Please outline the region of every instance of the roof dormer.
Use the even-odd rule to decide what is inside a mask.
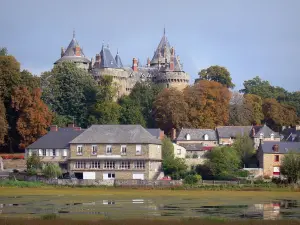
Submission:
[[[187,134],[186,135],[186,140],[191,140],[191,137],[189,133]]]
[[[208,134],[204,134],[203,138],[205,139],[203,140],[209,140],[209,138]]]

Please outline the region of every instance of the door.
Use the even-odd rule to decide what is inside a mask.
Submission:
[[[103,173],[103,180],[108,180],[115,179],[115,173]]]
[[[83,179],[96,179],[96,175],[95,172],[83,172]]]
[[[134,173],[133,175],[133,179],[145,180],[144,179],[144,174],[140,173]]]

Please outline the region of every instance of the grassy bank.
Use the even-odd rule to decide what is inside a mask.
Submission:
[[[217,218],[195,219],[171,220],[149,220],[145,219],[131,220],[107,220],[89,221],[79,220],[81,221],[76,220],[56,219],[8,219],[0,218],[0,224],[11,225],[30,225],[34,224],[43,225],[65,225],[69,224],[76,225],[130,225],[138,224],[149,225],[170,225],[168,224],[177,225],[217,225],[221,224],[226,225],[263,225],[261,224],[268,225],[300,225],[300,221],[290,220],[270,221],[248,220],[226,220]]]

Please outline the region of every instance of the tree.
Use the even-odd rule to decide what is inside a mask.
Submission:
[[[146,122],[141,111],[142,111],[139,105],[136,105],[134,101],[128,96],[124,96],[119,100],[120,108],[120,120],[119,118],[120,124],[139,124],[143,126],[146,126]]]
[[[282,160],[281,166],[280,169],[282,175],[286,176],[286,179],[287,177],[289,183],[297,183],[298,180],[299,182],[300,176],[300,155],[294,152],[288,152],[290,153],[286,154]]]
[[[216,178],[223,179],[227,179],[235,176],[237,172],[240,167],[241,161],[239,156],[236,150],[232,148],[227,146],[222,146],[224,147],[215,147],[212,151],[208,153],[207,158],[209,159],[204,163],[210,168],[212,175]]]
[[[120,112],[120,106],[115,102],[106,102],[108,101],[101,103],[96,103],[93,110],[91,111],[91,115],[89,118],[89,124],[96,124],[94,123],[101,124],[119,124]]]
[[[90,74],[83,69],[77,68],[75,64],[67,62],[56,65],[51,72],[52,73],[47,72],[42,75],[43,95],[43,99],[50,107],[54,112],[62,116],[74,117],[75,122],[82,127],[86,127],[88,124],[88,118],[89,112],[97,101],[97,95],[98,91],[96,82]]]
[[[232,147],[236,150],[240,158],[243,165],[248,165],[250,159],[254,154],[254,145],[253,141],[248,134],[245,133],[244,135],[238,135],[236,138],[235,142],[234,142]]]
[[[52,124],[57,125],[59,127],[65,127],[69,125],[67,124],[73,124],[73,118],[72,118],[69,116],[65,116],[59,115],[55,113],[53,115]]]
[[[163,160],[165,159],[172,158],[172,160],[175,156],[174,155],[174,148],[173,144],[169,138],[165,137],[164,138],[162,141],[162,156]]]
[[[155,100],[153,104],[153,114],[158,127],[168,133],[172,130],[172,128],[180,129],[188,126],[188,104],[186,103],[182,92],[178,90],[173,88],[165,89],[160,93],[159,93]]]
[[[8,132],[8,126],[6,118],[6,110],[3,102],[0,98],[0,144],[4,144],[5,138]]]
[[[235,126],[243,126],[250,125],[252,124],[253,116],[253,110],[251,105],[246,103],[248,102],[247,101],[242,94],[235,92],[232,95],[230,102],[229,115],[229,124]]]
[[[20,72],[20,82],[22,86],[26,86],[27,88],[31,90],[35,88],[40,88],[41,86],[41,81],[40,77],[36,76],[33,76],[29,71],[25,70],[24,70]]]
[[[183,91],[185,100],[188,106],[187,111],[182,107],[177,107],[177,110],[188,117],[189,123],[194,128],[209,128],[214,129],[216,126],[225,125],[228,123],[229,117],[229,104],[231,97],[231,92],[224,86],[218,82],[205,80],[201,80],[201,81],[190,87],[188,87]]]
[[[62,171],[58,164],[52,163],[48,163],[48,165],[47,163],[43,169],[43,174],[48,178],[57,178],[62,175]]]
[[[133,88],[129,96],[129,97],[134,103],[134,104],[140,108],[145,121],[146,121],[146,126],[149,128],[156,127],[156,121],[153,115],[154,115],[153,108],[153,103],[158,95],[162,90],[162,86],[160,85],[154,84],[151,82],[137,82]]]
[[[27,173],[31,175],[36,175],[39,169],[40,170],[42,168],[42,164],[40,160],[40,157],[38,155],[34,154],[33,155],[28,157],[26,163],[27,169]]]
[[[206,69],[201,70],[198,74],[200,78],[199,80],[201,81],[202,80],[214,81],[220,83],[228,88],[234,88],[235,86],[232,82],[232,80],[229,72],[226,68],[221,66],[215,65],[216,66],[212,66]]]
[[[18,132],[21,138],[20,148],[24,149],[27,146],[32,143],[40,137],[47,133],[47,128],[51,125],[52,115],[47,106],[41,99],[41,93],[40,89],[34,89],[30,92],[27,87],[20,87],[13,90],[12,96],[12,107],[18,114],[18,118],[16,126]]]
[[[261,122],[264,118],[264,115],[262,111],[262,104],[263,102],[260,96],[252,94],[245,94],[244,96],[245,104],[251,109],[252,113],[251,123],[256,125],[257,124],[261,124]]]
[[[6,56],[8,53],[6,48],[4,47],[5,48],[0,48],[0,56]]]

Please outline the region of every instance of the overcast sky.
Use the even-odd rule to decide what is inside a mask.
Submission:
[[[151,58],[162,36],[164,25],[170,44],[174,46],[183,64],[184,70],[189,73],[193,81],[197,76],[199,70],[214,65],[227,66],[238,89],[242,88],[243,81],[258,75],[264,79],[269,80],[271,84],[281,86],[292,91],[299,90],[300,42],[300,0],[198,0],[154,0],[150,1],[142,0],[50,0],[0,0],[0,46],[7,47],[9,53],[15,56],[21,62],[22,68],[27,69],[36,74],[51,69],[54,63],[60,56],[60,47],[67,47],[72,37],[73,29],[76,29],[76,37],[88,58],[94,57],[101,50],[102,42],[108,43],[114,56],[118,48],[123,64],[130,65],[133,57],[137,57],[145,65],[147,56]]]

